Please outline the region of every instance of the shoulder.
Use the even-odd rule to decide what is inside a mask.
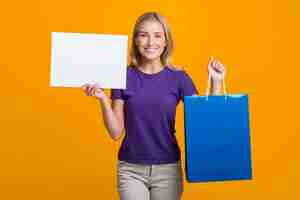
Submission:
[[[134,67],[130,65],[128,65],[127,68],[127,73],[133,73],[134,69]]]
[[[170,73],[174,74],[177,78],[181,79],[186,77],[190,77],[189,76],[185,69],[184,68],[184,67],[176,65],[168,65],[167,68],[170,72]]]
[[[177,72],[179,71],[183,71],[185,69],[181,66],[176,65],[170,64],[166,66],[169,70]]]
[[[129,66],[131,65],[127,66],[127,71],[126,69],[127,73],[126,71],[127,77],[133,78],[136,77],[137,72],[135,67],[133,66]]]

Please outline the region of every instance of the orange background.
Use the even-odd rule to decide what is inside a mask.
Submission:
[[[269,0],[236,1],[232,0],[198,1],[151,0],[113,1],[89,0],[54,0],[44,1],[31,0],[27,1],[5,1],[1,3],[0,21],[1,31],[1,90],[0,195],[2,200],[21,199],[39,200],[82,199],[117,199],[116,180],[116,168],[117,152],[121,141],[115,142],[110,139],[103,125],[99,104],[94,98],[88,97],[78,88],[49,88],[50,70],[51,32],[70,32],[112,34],[127,34],[131,37],[131,31],[137,17],[146,11],[159,11],[167,18],[174,36],[176,47],[173,57],[174,64],[182,65],[191,76],[202,94],[205,90],[207,77],[206,66],[210,54],[220,59],[227,67],[227,88],[230,93],[247,92],[250,98],[251,134],[254,180],[248,181],[186,184],[183,199],[203,199],[207,200],[224,199],[300,199],[298,182],[300,178],[299,149],[299,83],[299,33],[300,9],[298,0],[287,0],[283,1]],[[182,103],[177,110],[177,134],[182,151],[184,148]]]

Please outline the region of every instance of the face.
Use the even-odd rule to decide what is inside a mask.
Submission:
[[[166,45],[166,40],[163,27],[159,22],[153,21],[147,20],[149,21],[144,21],[139,27],[137,35],[135,39],[135,43],[137,47],[139,52],[144,60],[151,61],[156,60],[160,60],[160,57],[163,52]]]

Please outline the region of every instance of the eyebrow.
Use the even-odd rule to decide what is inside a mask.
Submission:
[[[147,33],[149,32],[143,31],[138,31],[138,33]],[[158,33],[163,34],[163,32],[155,32],[153,33]]]

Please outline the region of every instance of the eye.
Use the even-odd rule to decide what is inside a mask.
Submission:
[[[155,38],[162,38],[162,35],[158,34],[157,35],[156,33]]]
[[[148,36],[144,33],[140,33],[136,36],[141,37],[145,37]]]

